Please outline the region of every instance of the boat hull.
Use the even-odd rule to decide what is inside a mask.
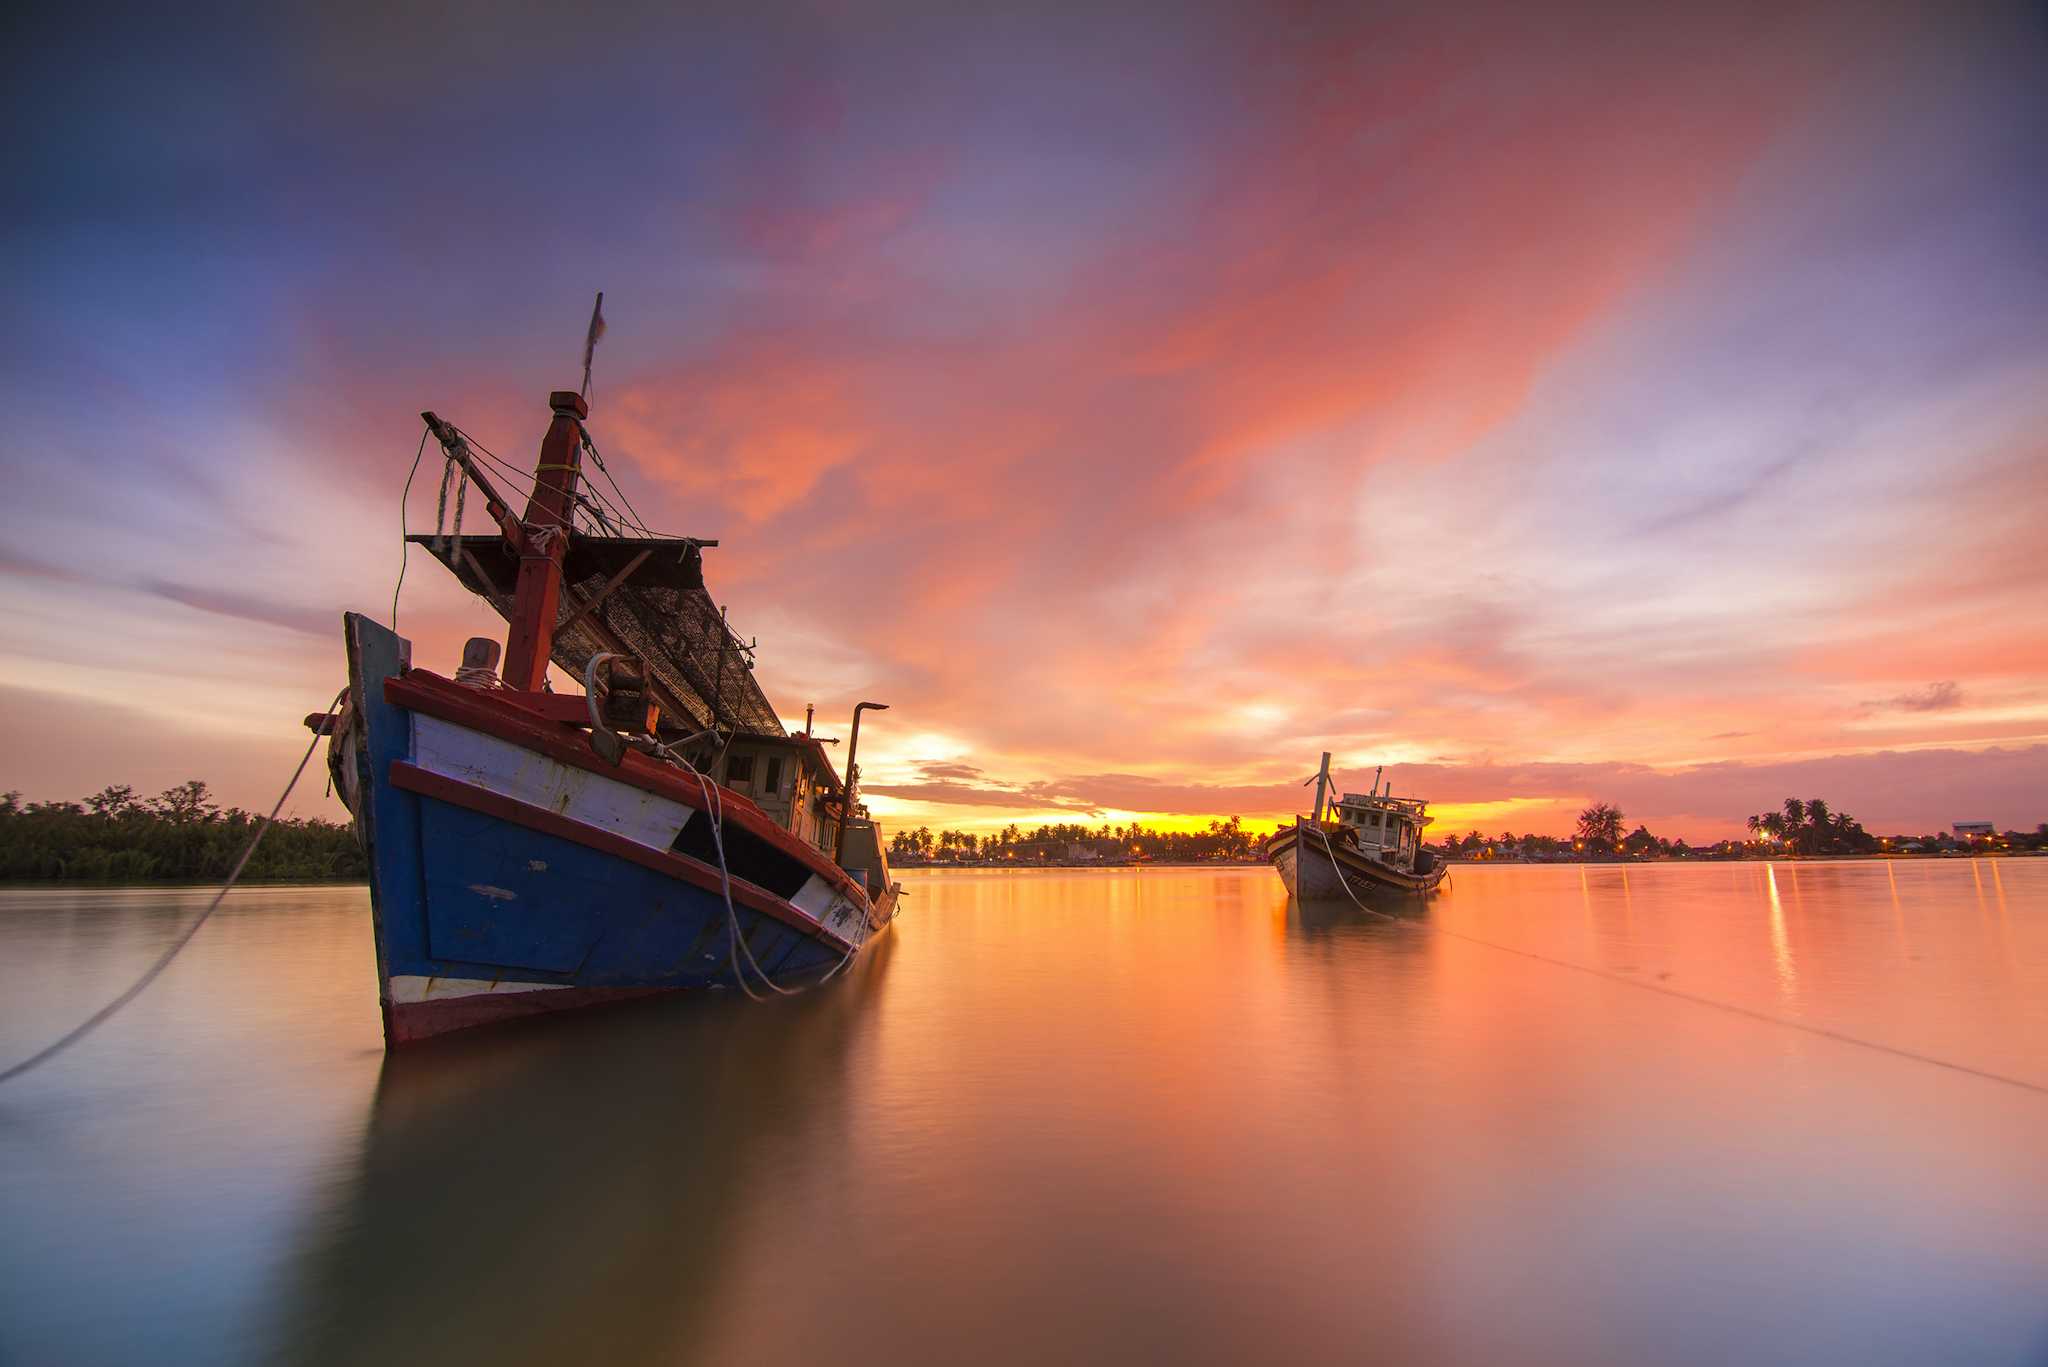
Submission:
[[[1266,853],[1292,898],[1303,903],[1357,900],[1373,905],[1411,903],[1436,891],[1445,877],[1446,867],[1439,863],[1422,873],[1410,873],[1390,867],[1321,835],[1313,825],[1300,825],[1277,832],[1267,843]]]
[[[364,618],[348,618],[352,689],[348,725],[336,738],[336,768],[352,772],[357,826],[368,850],[380,1003],[388,1048],[475,1026],[687,990],[761,984],[753,966],[782,987],[821,979],[855,955],[890,921],[895,890],[859,887],[820,853],[767,826],[746,798],[652,765],[614,770],[596,758],[577,731],[521,713],[507,702],[408,670],[406,642]],[[724,873],[716,855],[721,841],[729,850]]]

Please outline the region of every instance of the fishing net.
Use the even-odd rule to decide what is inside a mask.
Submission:
[[[551,660],[579,680],[592,655],[607,650],[633,654],[647,661],[653,692],[668,722],[694,731],[714,724],[745,734],[781,737],[787,733],[754,677],[749,653],[729,627],[703,584],[701,548],[686,539],[577,536],[567,552]],[[407,539],[428,548],[469,590],[482,596],[509,622],[513,609],[519,561],[497,535],[442,538],[423,533]],[[647,558],[585,614],[577,612],[645,552]]]

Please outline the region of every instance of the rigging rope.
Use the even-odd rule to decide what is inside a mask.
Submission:
[[[2007,1085],[2048,1096],[2048,1086],[1912,1050],[1859,1037],[1835,1029],[1789,1018],[1610,972],[1603,969],[1497,943],[1428,922],[1413,922],[1367,906],[1352,892],[1339,867],[1338,882],[1354,905],[1368,914],[1401,925],[1418,926],[1427,932],[1481,946],[1713,1009]],[[1317,831],[1334,868],[1338,867],[1326,832]]]
[[[444,459],[444,468],[439,487],[434,538],[435,551],[443,552],[447,549],[446,532],[447,509],[450,484],[458,466],[451,456]]]
[[[629,498],[611,475],[602,457],[588,431],[579,427],[584,447],[592,457],[594,464],[631,516],[631,521],[643,535],[650,537],[657,536],[648,526],[631,503]],[[628,520],[621,515],[621,522]]]
[[[447,554],[453,544],[459,546],[469,475],[451,455],[445,461],[437,508],[434,547],[437,553]],[[456,484],[454,516],[452,530],[447,525],[448,497],[451,480]]]
[[[226,880],[204,911],[169,945],[157,960],[127,989],[78,1026],[32,1056],[0,1072],[0,1085],[24,1075],[86,1037],[136,998],[170,965],[217,909],[233,887],[294,788],[323,736],[317,732],[269,814],[264,818],[237,859]],[[340,705],[349,690],[344,687],[327,710],[331,712]]]
[[[587,429],[579,425],[579,435],[582,446],[591,456],[597,470],[616,498],[608,497],[595,481],[584,479],[581,486],[610,516],[611,522],[650,538],[661,537],[639,515],[628,497],[611,474]],[[449,427],[466,441],[474,454],[488,462],[494,473],[508,480],[513,486],[506,492],[531,498],[534,478],[530,472],[517,468],[482,443],[472,433],[451,422]],[[601,530],[611,530],[604,526],[605,519],[600,515],[597,520]]]
[[[397,629],[398,604],[409,554],[409,542],[406,538],[406,516],[409,491],[422,459],[428,432],[423,428],[418,449],[405,483],[401,498],[401,568],[394,589],[392,602],[391,629],[395,633]]]

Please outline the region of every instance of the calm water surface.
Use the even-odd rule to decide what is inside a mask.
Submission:
[[[1464,869],[1428,916],[1399,923],[1291,907],[1266,869],[909,873],[905,916],[849,978],[796,1001],[757,1006],[721,993],[382,1055],[362,889],[238,892],[155,987],[97,1037],[0,1093],[0,1362],[796,1362],[2037,1363],[2048,1361],[2048,1095],[1647,990],[1679,991],[2048,1087],[2048,860]],[[205,892],[101,891],[0,894],[0,1061],[26,1054],[116,992],[205,901]]]

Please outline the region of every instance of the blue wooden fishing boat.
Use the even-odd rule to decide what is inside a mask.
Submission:
[[[733,634],[703,585],[703,540],[624,534],[616,504],[583,494],[584,455],[602,471],[581,394],[557,391],[524,516],[515,515],[468,436],[431,413],[422,414],[448,465],[443,491],[455,485],[456,528],[414,538],[510,622],[501,671],[497,641],[472,639],[459,668],[445,676],[415,665],[408,641],[358,613],[344,617],[350,688],[340,712],[307,718],[331,739],[328,764],[369,854],[377,977],[387,1047],[471,1026],[691,988],[739,988],[766,997],[833,976],[890,924],[901,889],[891,881],[880,832],[858,801],[856,751],[863,703],[855,709],[843,781],[819,735],[788,732],[754,680],[750,647]],[[479,537],[460,533],[461,507],[468,487],[481,494],[496,529]],[[545,679],[550,661],[584,683],[582,692],[552,692]]]

